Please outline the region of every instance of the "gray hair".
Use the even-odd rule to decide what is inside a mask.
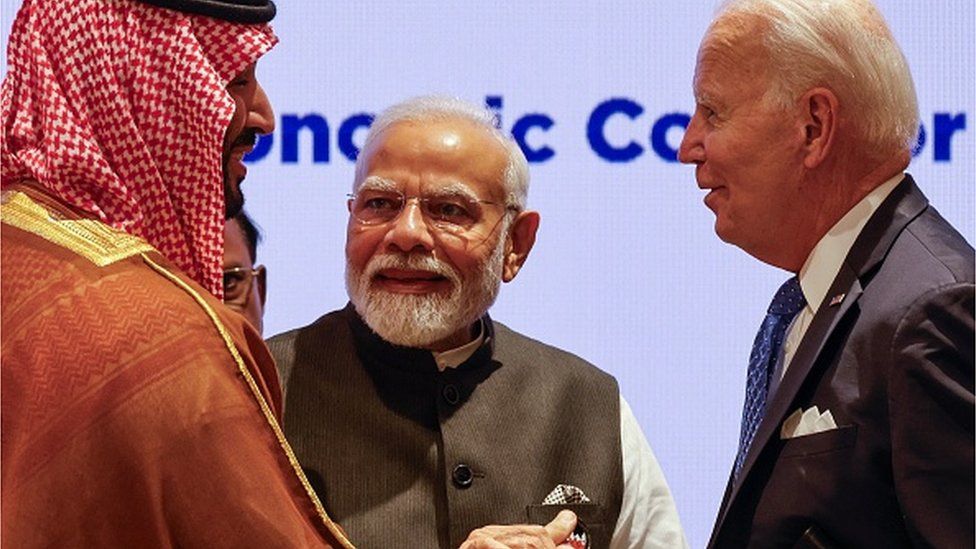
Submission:
[[[435,121],[455,119],[467,120],[490,131],[508,153],[508,161],[503,180],[509,206],[524,210],[527,200],[529,175],[527,159],[518,144],[497,127],[494,113],[487,109],[454,97],[442,96],[420,96],[391,106],[376,117],[371,125],[360,154],[356,161],[354,192],[365,174],[365,151],[369,148],[378,135],[395,123],[406,121]]]
[[[713,28],[723,20],[746,18],[759,20],[762,24],[759,29],[768,56],[771,85],[765,99],[779,108],[791,108],[802,94],[817,86],[827,87],[836,94],[845,112],[857,114],[850,117],[857,139],[874,153],[883,154],[911,149],[916,143],[919,121],[916,92],[906,59],[881,14],[870,0],[728,0],[720,9]],[[753,25],[750,30],[741,32],[756,32]]]

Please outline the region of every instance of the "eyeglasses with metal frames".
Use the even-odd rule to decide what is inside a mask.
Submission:
[[[223,270],[224,303],[228,306],[242,308],[246,307],[250,298],[254,279],[261,276],[265,268],[262,264],[254,268],[238,267],[227,268]]]
[[[424,218],[432,226],[440,230],[456,234],[462,233],[474,227],[483,217],[482,206],[495,206],[504,205],[507,210],[518,210],[515,206],[492,201],[473,198],[461,193],[445,193],[422,196],[406,196],[399,191],[380,189],[361,189],[358,193],[347,195],[350,212],[357,221],[368,226],[382,225],[397,219],[410,200],[416,200]]]

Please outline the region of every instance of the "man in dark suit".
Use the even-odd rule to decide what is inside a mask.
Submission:
[[[716,214],[716,234],[760,260],[796,274],[777,293],[762,324],[750,358],[739,450],[710,542],[715,547],[841,546],[846,547],[974,547],[974,255],[972,247],[931,206],[905,170],[918,126],[916,97],[907,64],[878,10],[866,0],[759,0],[727,3],[708,29],[699,51],[694,82],[697,107],[680,148],[680,161],[695,164],[698,186],[708,191],[704,203]]]

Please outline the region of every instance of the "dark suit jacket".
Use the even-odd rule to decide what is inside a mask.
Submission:
[[[905,177],[871,218],[853,246],[799,346],[777,392],[773,395],[737,481],[730,479],[709,545],[716,547],[792,547],[810,526],[840,547],[892,547],[921,546],[970,548],[974,546],[974,251],[928,203],[909,175]],[[839,429],[784,441],[780,439],[780,427],[787,416],[798,408],[815,406],[831,412]]]

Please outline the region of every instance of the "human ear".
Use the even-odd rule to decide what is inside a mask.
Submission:
[[[832,150],[836,136],[838,123],[839,101],[833,91],[826,88],[815,88],[804,94],[800,101],[804,133],[804,166],[808,169],[816,168],[828,157]]]
[[[267,273],[267,269],[263,266],[258,267],[257,279],[260,301],[263,308],[266,302]]]
[[[514,279],[527,258],[534,244],[536,235],[540,222],[540,215],[534,211],[522,211],[516,216],[506,238],[502,278],[504,282],[509,282]]]

